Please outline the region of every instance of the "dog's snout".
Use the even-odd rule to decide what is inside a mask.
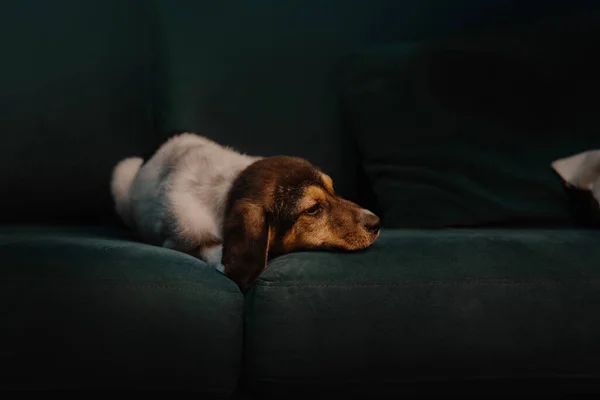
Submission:
[[[379,232],[380,228],[380,218],[376,215],[368,210],[364,210],[362,214],[362,220],[363,224],[367,230],[371,233],[375,234]]]

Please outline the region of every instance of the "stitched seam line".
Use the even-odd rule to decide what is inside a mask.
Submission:
[[[208,292],[222,294],[232,294],[241,297],[241,293],[215,289],[208,286],[200,288],[186,287],[186,284],[182,285],[143,283],[131,283],[99,279],[97,280],[79,280],[53,279],[45,281],[26,279],[20,280],[4,280],[0,282],[0,286],[10,286],[13,284],[37,284],[46,286],[50,286],[57,283],[63,284],[67,283],[79,285],[93,285],[116,286],[123,286],[135,288],[147,288],[169,290],[183,292]]]
[[[495,285],[514,285],[512,286],[526,285],[569,284],[569,281],[526,281],[522,282],[495,280],[489,280],[485,281],[474,281],[470,282],[460,281],[430,281],[422,282],[418,281],[412,282],[411,281],[392,283],[353,284],[285,284],[261,282],[257,282],[256,285],[264,288],[315,287],[338,287],[342,288],[347,287],[393,287],[416,286],[436,285],[441,286],[472,286]],[[571,283],[580,284],[594,284],[600,282],[600,280],[578,280]]]
[[[470,375],[458,378],[448,378],[444,376],[433,375],[429,376],[417,377],[410,379],[342,379],[329,378],[324,380],[317,380],[308,378],[290,379],[287,377],[277,377],[269,376],[253,377],[251,376],[246,379],[256,382],[295,384],[324,384],[332,383],[334,384],[347,383],[370,384],[423,383],[428,383],[433,380],[437,383],[466,383],[499,379],[518,380],[541,379],[556,378],[569,379],[576,378],[580,379],[593,378],[598,378],[600,372],[576,373],[562,373],[554,373],[539,375],[534,374],[525,376],[503,375]]]
[[[555,379],[598,379],[600,373],[595,371],[587,373],[552,373],[540,375],[535,375],[516,376],[507,374],[475,376],[471,375],[462,377],[449,379],[442,376],[422,376],[411,379],[383,379],[379,380],[359,379],[329,379],[325,380],[303,379],[291,379],[284,377],[279,378],[275,377],[246,377],[248,381],[260,384],[305,385],[316,386],[323,385],[327,386],[345,384],[373,385],[420,384],[471,384],[484,383],[490,381],[501,381],[505,380],[512,381],[542,380]]]

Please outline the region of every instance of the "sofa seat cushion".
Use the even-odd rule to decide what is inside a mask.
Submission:
[[[232,392],[236,387],[241,362],[243,297],[235,284],[220,273],[197,259],[174,251],[146,245],[128,239],[126,234],[104,229],[74,228],[4,228],[0,229],[0,361],[0,388],[91,389],[134,389],[145,390],[166,389],[200,391],[207,394],[222,395]]]
[[[276,387],[313,385],[351,389],[363,384],[376,389],[391,385],[425,380],[540,377],[597,376],[600,371],[597,361],[600,356],[600,315],[594,308],[600,301],[600,232],[568,230],[386,230],[370,250],[354,254],[344,254],[309,252],[292,254],[274,259],[247,296],[245,343],[245,380],[257,390]]]

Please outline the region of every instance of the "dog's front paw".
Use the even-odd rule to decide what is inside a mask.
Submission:
[[[205,246],[200,249],[199,254],[199,258],[203,260],[208,264],[218,269],[219,265],[222,267],[221,263],[222,255],[222,245],[211,245],[209,246]]]

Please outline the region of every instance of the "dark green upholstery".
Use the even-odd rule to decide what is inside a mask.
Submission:
[[[195,258],[173,251],[136,243],[122,233],[104,229],[89,229],[13,228],[7,227],[0,230],[0,313],[3,323],[0,330],[1,388],[58,389],[132,389],[143,390],[164,389],[191,390],[223,395],[233,392],[236,387],[241,362],[243,297],[233,282]]]
[[[108,189],[111,168],[122,157],[146,151],[156,145],[153,128],[151,73],[153,69],[148,15],[143,2],[115,0],[95,1],[58,0],[50,2],[30,0],[10,0],[0,4],[0,155],[1,197],[0,222],[9,223],[101,223],[114,222],[114,214]]]
[[[325,3],[319,0],[296,2],[275,0],[243,1],[155,0],[155,13],[157,69],[157,123],[161,136],[173,131],[190,130],[197,131],[249,153],[266,155],[291,154],[307,158],[331,175],[339,193],[370,207],[369,184],[364,179],[359,156],[351,136],[343,129],[338,110],[338,98],[335,89],[335,65],[350,52],[373,45],[401,40],[416,40],[488,26],[502,26],[515,21],[528,21],[540,14],[559,14],[571,8],[581,7],[587,1],[575,1],[568,4],[558,0],[531,3],[514,0],[491,0],[484,3],[479,0],[454,0],[450,3],[433,0],[398,1],[378,0],[335,0]]]
[[[256,387],[308,384],[324,388],[333,386],[340,391],[353,389],[355,384],[370,384],[377,390],[377,383],[400,386],[407,381],[458,379],[497,379],[518,376],[544,376],[552,378],[600,374],[598,359],[600,355],[600,315],[593,310],[600,299],[599,232],[580,230],[457,230],[438,231],[386,230],[370,251],[349,255],[310,252],[284,256],[274,260],[246,298],[245,367],[246,379]]]
[[[562,16],[573,10],[596,5],[597,0],[489,0],[359,0],[355,1],[211,0],[10,0],[0,3],[0,235],[0,389],[81,389],[78,399],[108,388],[127,396],[121,389],[181,391],[194,398],[273,395],[274,399],[362,394],[365,399],[392,390],[395,398],[405,397],[414,383],[456,382],[459,397],[481,381],[486,398],[505,387],[504,377],[532,383],[533,393],[556,393],[548,381],[597,377],[599,324],[594,307],[598,299],[597,232],[579,230],[386,230],[373,248],[356,254],[300,253],[277,258],[245,297],[229,279],[192,257],[139,243],[118,226],[109,193],[110,168],[123,157],[149,154],[173,131],[195,131],[245,152],[264,155],[289,154],[307,158],[333,176],[339,193],[368,207],[389,206],[379,198],[364,140],[356,140],[356,126],[340,103],[339,83],[350,54],[372,54],[372,49],[411,48],[425,41],[531,22],[545,15]],[[538,200],[542,217],[562,209],[563,194],[533,185],[527,195]],[[372,145],[391,151],[395,149],[374,130]],[[536,170],[526,175],[547,182]],[[394,64],[407,61],[394,52]],[[384,60],[379,52],[368,63]]]
[[[600,147],[599,125],[600,62],[595,51],[600,45],[600,13],[583,12],[513,28],[412,43],[399,43],[356,53],[342,68],[341,91],[349,128],[355,134],[364,158],[365,169],[372,183],[385,226],[395,228],[424,228],[456,226],[544,224],[558,226],[572,225],[572,216],[563,182],[550,166],[552,161],[573,154]]]

